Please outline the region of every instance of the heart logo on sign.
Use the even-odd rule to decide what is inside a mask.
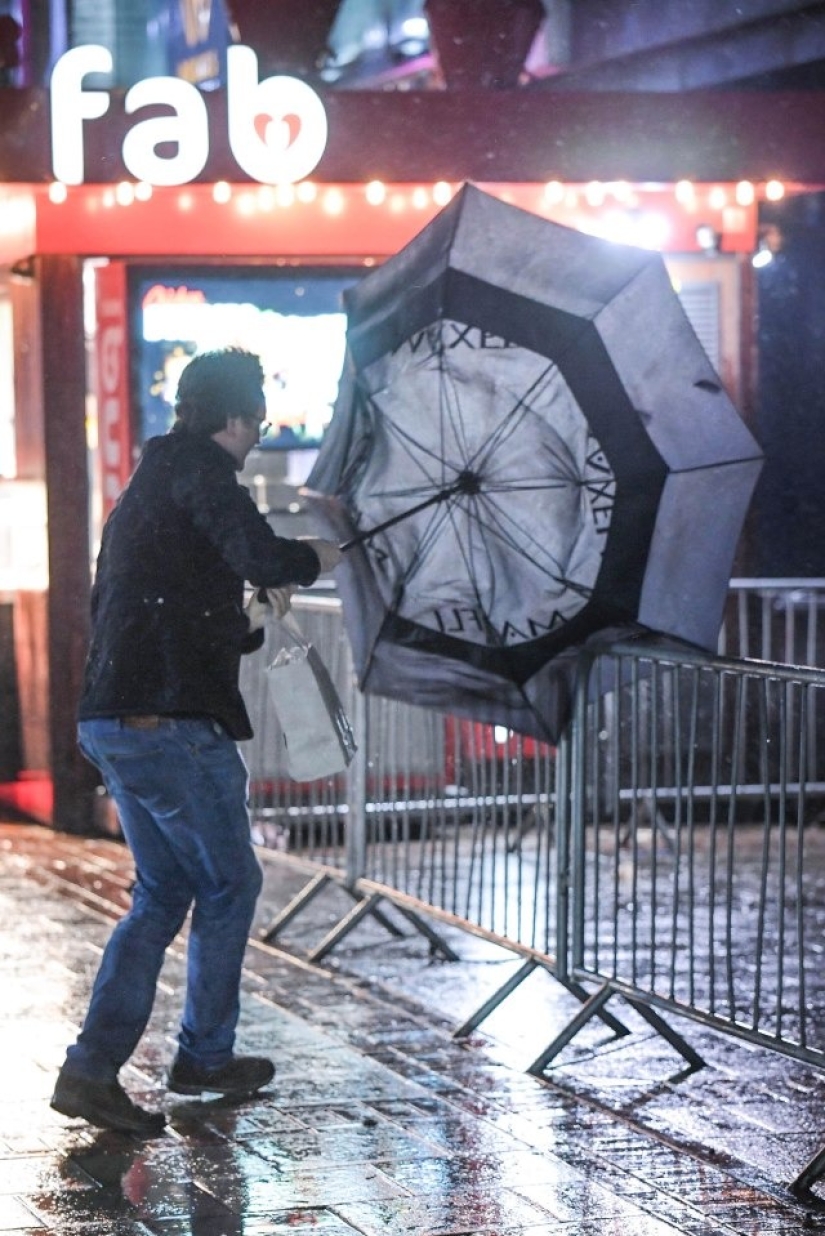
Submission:
[[[286,152],[295,142],[300,134],[301,126],[301,117],[294,113],[287,113],[277,119],[268,113],[258,113],[254,119],[254,128],[261,142],[273,151]]]

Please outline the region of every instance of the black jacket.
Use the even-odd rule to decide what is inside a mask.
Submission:
[[[243,608],[244,580],[255,586],[309,585],[317,578],[320,563],[313,549],[301,542],[277,537],[237,479],[233,457],[212,440],[180,429],[148,441],[134,474],[106,523],[92,595],[92,635],[79,711],[80,719],[148,714],[210,717],[220,722],[235,739],[251,738],[252,728],[238,685],[240,656],[262,645],[261,631],[251,633]]]

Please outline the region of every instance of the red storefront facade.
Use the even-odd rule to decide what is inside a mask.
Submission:
[[[48,815],[60,829],[87,831],[93,814],[94,786],[74,743],[74,713],[87,639],[91,552],[99,511],[112,501],[132,462],[126,272],[145,263],[181,271],[194,264],[368,268],[402,246],[469,179],[551,219],[607,234],[658,219],[659,243],[677,277],[719,285],[720,373],[747,418],[753,389],[751,258],[758,242],[758,202],[771,193],[825,183],[825,155],[820,142],[825,104],[820,95],[548,95],[520,90],[402,93],[332,92],[322,98],[329,130],[323,152],[312,173],[297,183],[261,184],[241,169],[230,145],[226,91],[204,95],[208,138],[204,167],[186,184],[148,186],[136,180],[124,159],[125,144],[137,121],[114,91],[104,115],[83,121],[83,178],[77,185],[56,181],[49,93],[35,90],[1,90],[0,100],[0,271],[12,308],[17,479],[45,485],[48,531],[48,589],[14,591],[23,742],[21,775],[46,771],[55,791]],[[87,288],[91,261],[98,285],[93,355],[87,352],[88,321],[84,323],[84,274]],[[97,438],[102,473],[90,473],[90,424]],[[639,243],[638,232],[616,237]]]

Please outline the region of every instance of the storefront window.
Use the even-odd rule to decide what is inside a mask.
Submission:
[[[262,450],[316,449],[331,418],[344,357],[346,325],[342,294],[362,272],[331,272],[303,269],[290,274],[266,273],[225,267],[211,270],[135,271],[132,276],[133,337],[136,425],[139,444],[152,435],[166,432],[174,419],[173,404],[180,372],[195,353],[227,346],[242,346],[260,355],[265,373],[265,392],[269,417],[276,430],[263,441]]]

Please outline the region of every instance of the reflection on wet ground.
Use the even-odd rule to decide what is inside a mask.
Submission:
[[[290,952],[250,944],[239,1049],[271,1053],[279,1072],[271,1091],[251,1103],[183,1102],[162,1091],[182,997],[183,945],[170,949],[149,1033],[123,1076],[131,1092],[151,1106],[162,1103],[171,1122],[165,1136],[145,1144],[63,1119],[48,1108],[54,1073],[85,1009],[89,981],[114,918],[126,903],[131,875],[127,851],[115,841],[75,839],[11,823],[0,827],[0,1051],[0,1234],[223,1236],[309,1232],[335,1236],[413,1233],[436,1236],[784,1236],[825,1231],[825,1200],[799,1202],[783,1186],[825,1141],[825,1079],[815,1070],[694,1027],[679,1027],[708,1060],[708,1068],[677,1080],[681,1059],[629,1015],[634,1034],[618,1041],[596,1023],[568,1048],[543,1082],[523,1070],[571,1014],[570,997],[539,970],[464,1044],[449,1033],[521,963],[487,943],[450,931],[460,962],[433,964],[421,936],[389,937],[376,923],[365,923],[322,967],[307,965],[300,953],[302,932],[313,941],[343,907],[320,898],[290,935]],[[258,919],[264,924],[303,883],[294,868],[270,862]]]

